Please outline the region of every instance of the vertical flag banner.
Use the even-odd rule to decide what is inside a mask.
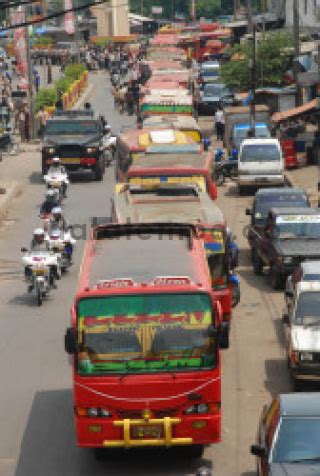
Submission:
[[[69,35],[73,35],[75,32],[74,18],[74,14],[71,10],[70,12],[67,12],[64,16],[64,24],[65,30]],[[67,10],[73,8],[72,0],[64,0],[64,6],[65,10]]]
[[[28,89],[28,75],[27,52],[27,48],[26,33],[27,35],[26,27],[15,28],[13,38],[15,55],[17,63],[17,70],[21,77],[21,83],[24,84],[24,89]],[[13,25],[22,23],[26,21],[24,9],[20,5],[19,9],[11,14],[11,23]]]

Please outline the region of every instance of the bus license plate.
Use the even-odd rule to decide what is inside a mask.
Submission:
[[[163,438],[163,427],[159,425],[160,426],[139,425],[141,426],[136,426],[132,427],[132,437],[135,439],[143,438],[154,439],[158,439]]]

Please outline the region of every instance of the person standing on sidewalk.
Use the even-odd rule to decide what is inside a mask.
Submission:
[[[45,110],[43,106],[41,106],[39,111],[38,113],[39,125],[39,129],[38,136],[41,138],[43,138],[44,129],[48,118],[48,114]]]
[[[21,142],[25,142],[25,122],[26,118],[25,113],[24,106],[22,106],[18,114],[18,125]]]
[[[222,141],[224,137],[225,121],[224,114],[222,109],[221,106],[218,106],[218,108],[215,114],[215,123],[217,140],[221,140]]]
[[[24,109],[25,117],[25,138],[26,142],[29,142],[30,140],[30,113],[26,105]]]

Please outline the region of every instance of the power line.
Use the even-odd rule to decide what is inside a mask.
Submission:
[[[89,7],[97,5],[106,3],[106,0],[100,0],[88,3],[84,5],[67,9],[57,12],[53,14],[47,15],[41,18],[30,21],[21,22],[21,23],[0,28],[0,32],[4,31],[13,30],[19,28],[41,23],[51,19],[63,16],[67,13],[71,12],[80,11]],[[124,6],[128,6],[128,3],[122,3],[124,4],[114,5],[116,6],[106,5],[110,8],[118,8]]]

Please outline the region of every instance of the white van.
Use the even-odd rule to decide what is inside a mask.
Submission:
[[[245,187],[253,187],[284,185],[285,180],[284,173],[284,160],[280,144],[277,139],[246,139],[241,143],[238,159],[238,187],[240,195]]]

